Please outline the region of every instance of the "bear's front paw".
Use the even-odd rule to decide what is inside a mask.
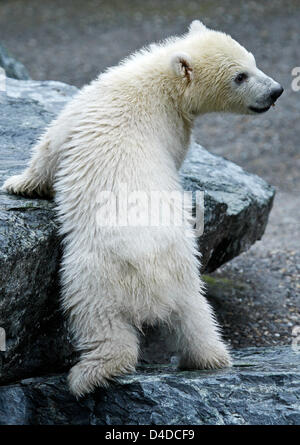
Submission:
[[[27,182],[23,175],[17,175],[11,177],[6,180],[1,189],[6,192],[12,194],[26,194],[27,187]]]

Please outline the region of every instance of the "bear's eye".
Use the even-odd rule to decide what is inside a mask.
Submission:
[[[240,84],[245,81],[248,77],[249,76],[245,73],[239,73],[235,78],[235,82],[238,84]]]

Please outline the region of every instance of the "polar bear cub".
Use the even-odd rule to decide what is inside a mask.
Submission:
[[[138,331],[144,323],[153,323],[159,320],[171,322],[177,336],[181,355],[180,368],[206,369],[230,366],[231,362],[229,351],[222,339],[211,308],[205,298],[199,271],[195,234],[190,224],[161,226],[112,223],[122,204],[110,205],[108,192],[118,194],[125,186],[129,192],[140,191],[147,194],[153,191],[162,191],[163,203],[171,206],[173,215],[180,211],[180,203],[170,199],[170,191],[182,192],[178,171],[189,147],[194,119],[201,114],[220,111],[254,115],[267,111],[283,91],[281,86],[258,69],[253,55],[226,34],[208,29],[200,21],[194,21],[186,34],[143,49],[101,75],[94,81],[82,89],[51,124],[34,148],[31,162],[23,174],[9,178],[2,188],[8,192],[28,196],[55,197],[58,218],[64,249],[61,267],[62,305],[69,318],[77,349],[82,352],[80,360],[70,371],[69,380],[71,391],[77,396],[81,396],[125,373],[134,371],[139,351]],[[106,213],[100,222],[104,203]]]

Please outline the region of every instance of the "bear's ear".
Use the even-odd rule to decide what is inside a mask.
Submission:
[[[186,53],[177,53],[172,56],[171,61],[171,66],[173,70],[176,75],[186,79],[190,82],[192,80],[193,74],[193,70],[191,57]]]
[[[189,33],[192,34],[201,33],[208,30],[208,29],[202,22],[198,20],[195,20],[190,24],[189,29]]]

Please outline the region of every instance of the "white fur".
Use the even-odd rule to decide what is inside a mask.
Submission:
[[[249,112],[247,108],[249,100],[247,88],[240,93],[232,82],[233,76],[241,69],[251,70],[255,79],[256,69],[254,57],[227,35],[207,29],[199,23],[194,23],[188,34],[142,50],[100,76],[77,95],[50,126],[35,147],[31,163],[22,175],[9,178],[4,185],[5,191],[27,195],[55,196],[60,232],[63,236],[64,252],[61,267],[62,305],[69,317],[77,348],[82,351],[81,361],[71,369],[69,379],[71,390],[77,396],[83,395],[99,385],[104,385],[114,377],[134,370],[138,357],[138,339],[136,328],[140,329],[143,323],[165,320],[173,324],[178,336],[181,353],[181,366],[195,368],[216,368],[230,365],[229,353],[221,338],[212,311],[203,294],[203,286],[199,277],[196,241],[191,227],[102,227],[96,222],[99,208],[98,193],[104,190],[117,192],[123,184],[127,184],[129,191],[140,190],[148,192],[181,190],[178,170],[188,150],[194,118],[201,113],[215,111]]]
[[[189,33],[192,34],[197,33],[201,33],[207,31],[208,31],[208,29],[202,22],[198,20],[195,20],[190,24],[189,29]]]

